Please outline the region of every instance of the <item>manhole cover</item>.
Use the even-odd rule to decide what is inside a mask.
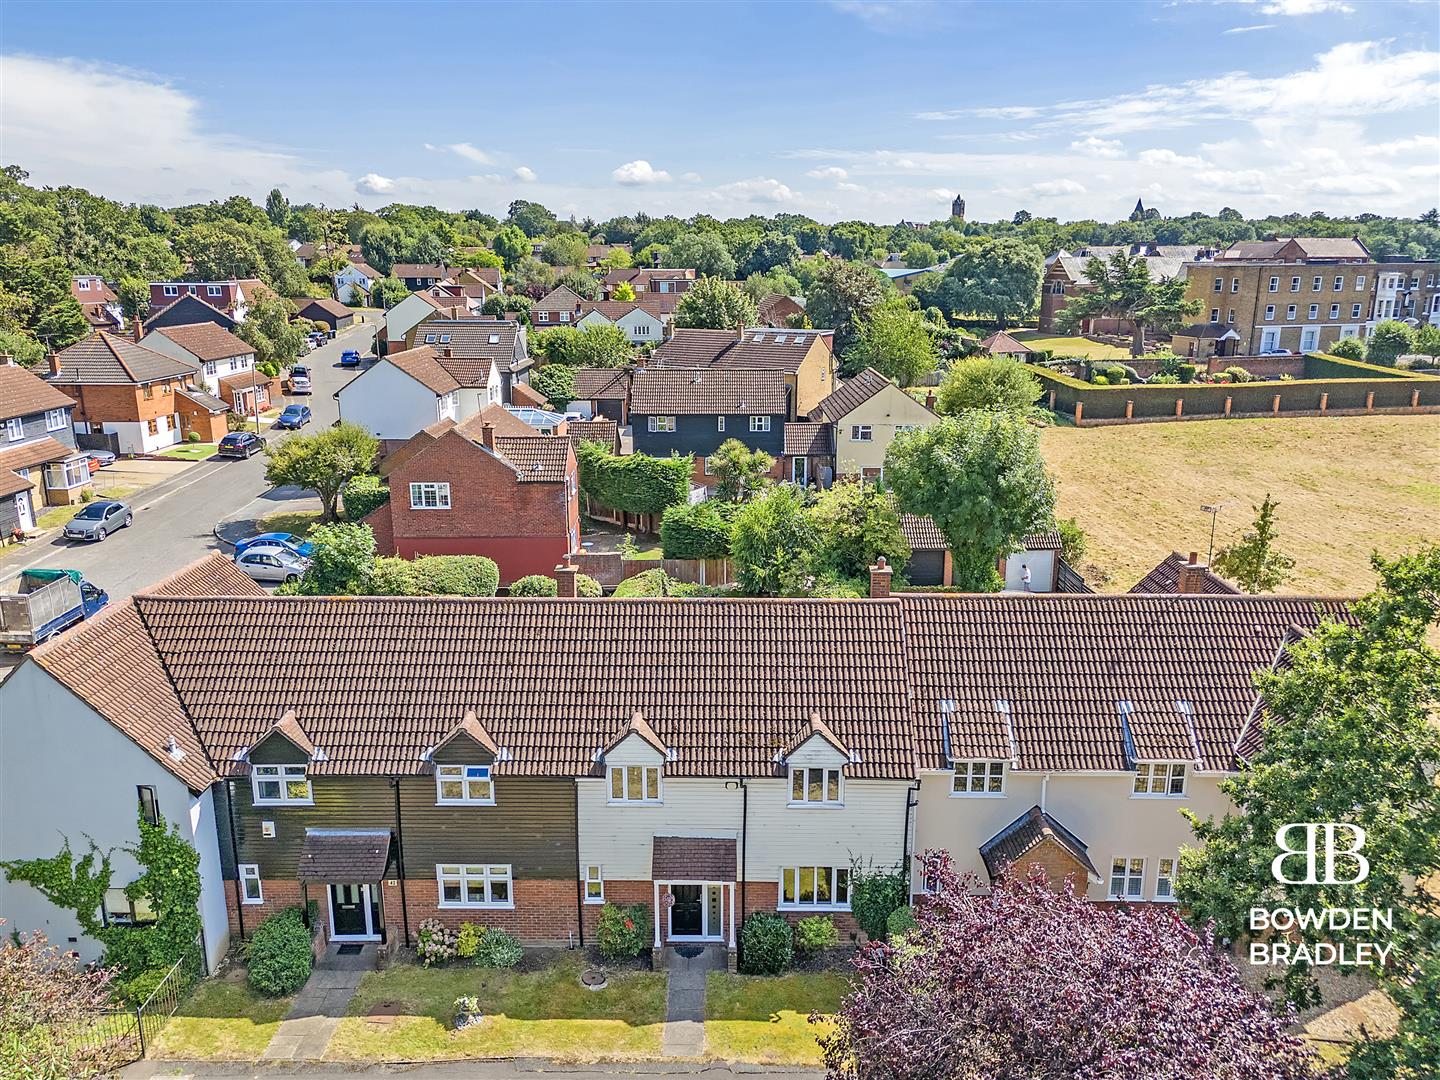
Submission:
[[[677,954],[687,959],[693,959],[700,956],[704,951],[703,947],[699,946],[678,946],[675,950]]]
[[[337,949],[337,955],[346,956],[362,954],[363,945],[352,943],[340,944]]]
[[[607,974],[602,970],[596,969],[586,969],[580,977],[580,981],[587,989],[596,990],[604,989],[608,982]]]
[[[396,1002],[381,1002],[371,1007],[366,1016],[367,1022],[378,1024],[391,1024],[400,1014],[401,1005]]]

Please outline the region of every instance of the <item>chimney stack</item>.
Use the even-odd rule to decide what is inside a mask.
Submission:
[[[53,375],[59,375],[61,371],[61,362],[58,353],[52,352],[48,358],[49,371]]]
[[[138,315],[134,319],[133,335],[135,343],[139,343],[144,335],[143,324]]]
[[[889,598],[890,594],[892,570],[888,565],[884,556],[877,557],[877,563],[869,568],[870,578],[870,598]]]
[[[933,389],[927,391],[924,404],[927,409],[933,412],[936,406],[936,395]]]
[[[745,322],[741,321],[736,323],[735,330],[737,344],[744,341]]]
[[[1177,592],[1181,594],[1199,594],[1203,592],[1208,566],[1199,562],[1197,552],[1191,552],[1187,561],[1180,569],[1177,585]]]
[[[494,451],[495,445],[494,425],[490,422],[486,422],[482,425],[481,434],[481,440],[483,447]]]
[[[445,358],[453,358],[453,350],[451,346],[448,345],[443,348],[442,353]]]
[[[557,585],[557,597],[562,598],[576,598],[578,594],[577,587],[578,568],[567,562],[556,566],[554,572]]]

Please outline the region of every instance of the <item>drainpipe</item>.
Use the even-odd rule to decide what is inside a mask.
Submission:
[[[746,916],[746,856],[748,844],[748,785],[744,776],[738,778],[742,794],[742,826],[740,868],[740,908],[738,917],[742,925]],[[739,954],[739,949],[743,948],[743,940],[737,932],[737,959]]]
[[[1042,813],[1047,811],[1047,799],[1048,783],[1051,774],[1048,770],[1042,777],[1042,784],[1040,802],[1040,808]]]
[[[244,940],[245,934],[243,915],[243,893],[239,873],[238,850],[233,809],[233,780],[225,780],[224,785],[226,793],[227,813],[232,861],[236,871],[235,885],[237,922],[240,939]]]
[[[913,862],[910,841],[910,833],[911,811],[918,803],[917,797],[921,783],[917,780],[907,787],[904,820],[904,829],[902,836],[901,860],[905,870],[905,876],[908,895],[911,881],[912,866]]]
[[[405,887],[405,871],[403,849],[403,830],[398,776],[391,776],[391,782],[394,792],[395,820],[397,847],[397,872],[400,890],[400,898],[402,910],[402,922],[405,947],[410,946],[410,932],[408,920],[408,904]]]
[[[578,874],[578,870],[582,869],[578,862],[578,845],[580,821],[578,799],[578,787],[571,785],[576,796],[575,803],[575,834],[577,843],[576,854],[577,882],[577,921],[579,948],[583,950],[585,946],[583,922],[586,881],[583,876]],[[658,912],[655,917],[658,921]]]

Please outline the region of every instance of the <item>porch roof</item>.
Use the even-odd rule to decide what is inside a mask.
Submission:
[[[298,880],[305,882],[334,883],[375,883],[383,877],[389,861],[391,833],[384,829],[346,830],[310,829],[305,835],[297,871]]]
[[[736,880],[736,842],[734,838],[655,835],[652,844],[652,881],[731,882]]]

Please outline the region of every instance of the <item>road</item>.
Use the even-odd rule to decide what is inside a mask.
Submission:
[[[134,495],[135,524],[100,543],[69,542],[58,536],[4,565],[7,575],[36,566],[61,567],[80,570],[118,602],[221,546],[212,533],[218,522],[241,517],[261,517],[307,496],[297,489],[270,489],[264,478],[266,457],[259,455],[249,459],[214,459],[193,466],[172,479]],[[338,406],[331,395],[354,376],[354,371],[338,367],[340,353],[348,347],[369,353],[378,326],[373,312],[368,323],[350,328],[300,361],[311,368],[314,393],[284,399],[310,404],[316,420],[306,431],[321,430],[338,419]]]
[[[427,1064],[352,1064],[335,1062],[205,1063],[142,1061],[121,1070],[122,1080],[278,1080],[283,1077],[309,1080],[404,1077],[408,1080],[532,1080],[542,1076],[575,1080],[613,1080],[617,1077],[694,1077],[700,1080],[734,1080],[741,1077],[764,1077],[768,1080],[824,1080],[822,1072],[775,1066],[680,1063],[573,1065],[530,1059],[518,1059],[511,1061],[463,1061]]]

